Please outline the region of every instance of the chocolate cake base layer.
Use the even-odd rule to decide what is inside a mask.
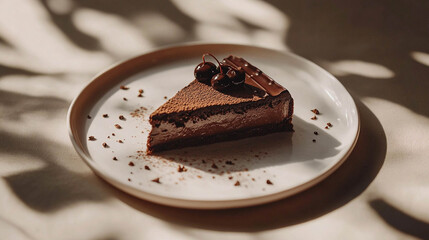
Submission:
[[[155,154],[158,152],[165,150],[169,150],[186,147],[196,146],[209,144],[218,142],[236,140],[249,137],[266,135],[271,133],[287,131],[293,131],[292,118],[288,118],[280,123],[263,125],[263,126],[247,129],[242,129],[232,132],[226,132],[214,135],[206,136],[199,136],[167,142],[153,146],[148,147],[147,154]]]

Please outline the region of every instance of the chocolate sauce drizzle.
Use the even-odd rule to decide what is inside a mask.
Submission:
[[[245,71],[246,75],[245,83],[261,89],[268,93],[268,94],[272,96],[276,96],[285,91],[286,89],[256,67],[252,65],[242,58],[230,55],[230,56],[224,59],[224,62],[237,68],[240,67]]]

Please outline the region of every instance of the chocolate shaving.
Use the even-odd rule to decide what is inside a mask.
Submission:
[[[89,136],[88,140],[90,141],[94,141],[97,139],[93,136]]]
[[[310,119],[313,120],[317,120],[317,118],[318,117],[314,116]]]
[[[118,160],[117,157],[113,157],[113,160],[116,161]]]
[[[318,132],[316,131],[314,131],[314,135],[318,135]]]
[[[109,117],[108,114],[104,114],[102,115],[104,118],[108,118]]]
[[[139,89],[138,91],[141,95],[144,91],[143,89]]]
[[[128,101],[128,99],[124,97],[123,99],[124,101]]]
[[[131,160],[128,165],[131,166],[135,166],[135,165]]]
[[[146,165],[144,166],[145,170],[149,170],[150,171],[151,170],[149,166]]]
[[[266,182],[268,185],[273,185],[273,183],[268,179]]]
[[[321,114],[320,113],[318,109],[314,109],[310,111],[317,115]]]
[[[102,145],[104,148],[108,148],[109,147],[107,143],[103,142]]]
[[[184,167],[186,166],[183,166],[179,165],[177,171],[180,172],[186,172],[187,170],[188,169]]]
[[[122,115],[120,115],[119,118],[120,120],[124,120],[125,122],[126,118]]]
[[[332,127],[333,125],[329,122],[328,121],[327,126]]]
[[[116,127],[114,128],[121,129],[123,128],[118,124],[113,125]]]
[[[236,186],[240,186],[240,182],[239,181],[235,181],[237,182],[233,185]]]
[[[161,183],[160,180],[159,176],[158,178],[156,178],[150,181],[160,184]]]
[[[122,90],[127,90],[130,88],[123,85],[121,85],[120,88]]]

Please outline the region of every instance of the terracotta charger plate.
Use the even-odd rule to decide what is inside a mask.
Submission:
[[[68,114],[68,127],[71,140],[77,152],[96,174],[114,186],[136,197],[161,204],[187,208],[210,209],[242,207],[270,202],[293,195],[318,183],[332,173],[345,161],[357,141],[360,123],[356,106],[351,96],[335,77],[311,62],[291,53],[252,46],[229,44],[193,44],[164,48],[150,52],[120,63],[96,76],[81,92],[71,104]],[[155,156],[145,155],[147,138],[150,128],[147,117],[157,108],[194,79],[193,72],[196,65],[201,62],[201,54],[209,52],[221,59],[231,54],[241,56],[259,68],[289,90],[295,101],[293,121],[295,132],[285,132],[227,142],[163,152]],[[317,108],[320,112],[316,120],[310,119],[315,115],[311,110]],[[89,140],[92,135],[96,140]]]

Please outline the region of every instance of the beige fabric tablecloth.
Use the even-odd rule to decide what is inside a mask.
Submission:
[[[313,1],[177,0],[173,1],[55,0],[0,0],[0,239],[241,239],[429,239],[429,3],[425,1]],[[189,210],[167,207],[136,199],[113,188],[95,176],[73,150],[66,131],[66,111],[71,101],[96,73],[113,63],[160,46],[199,40],[206,41],[244,43],[292,51],[314,61],[335,75],[353,95],[358,105],[362,122],[361,136],[353,153],[341,168],[320,184],[298,195],[273,203],[249,208],[214,211]]]

